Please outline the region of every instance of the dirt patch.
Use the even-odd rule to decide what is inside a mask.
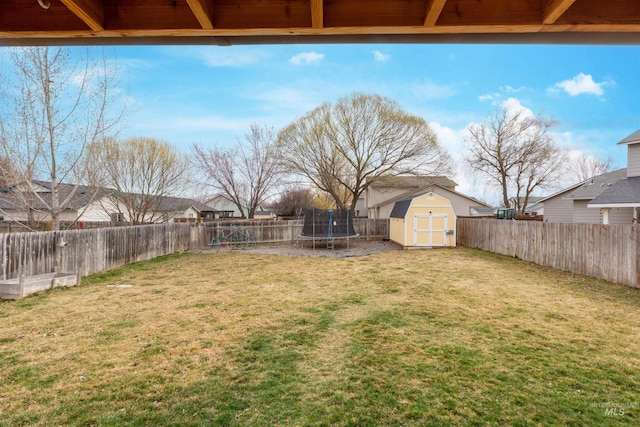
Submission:
[[[243,251],[252,253],[271,254],[306,257],[322,257],[335,258],[356,257],[365,256],[382,252],[401,250],[399,246],[393,243],[386,241],[370,241],[358,239],[350,239],[348,243],[344,240],[334,240],[332,249],[330,242],[328,246],[326,241],[316,241],[314,249],[314,243],[310,240],[273,244],[259,244],[255,247],[223,246],[219,248],[197,251],[199,253],[206,253],[226,251]]]

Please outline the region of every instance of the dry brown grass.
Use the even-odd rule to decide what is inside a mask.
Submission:
[[[304,258],[234,252],[174,255],[90,278],[80,287],[49,292],[17,302],[0,302],[0,363],[0,418],[11,424],[147,424],[161,422],[191,425],[206,423],[257,425],[350,424],[375,425],[375,421],[400,424],[455,423],[475,418],[480,424],[544,423],[544,419],[577,423],[613,421],[589,407],[592,402],[618,401],[631,403],[640,380],[637,369],[640,364],[640,291],[472,250],[458,249],[383,253],[356,259]],[[285,386],[278,396],[292,413],[272,407],[269,382],[274,374]],[[615,421],[638,421],[638,408]],[[179,418],[178,406],[194,414]],[[539,408],[556,402],[556,409]],[[131,288],[117,288],[117,284],[132,284]]]

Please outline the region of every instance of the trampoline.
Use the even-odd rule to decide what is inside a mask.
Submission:
[[[311,240],[313,243],[313,248],[316,249],[316,241],[326,241],[327,248],[334,249],[335,240],[345,239],[349,248],[349,239],[360,236],[355,231],[353,221],[353,215],[352,210],[348,209],[324,210],[313,208],[308,208],[304,210],[304,221],[302,233],[300,235],[300,239]]]

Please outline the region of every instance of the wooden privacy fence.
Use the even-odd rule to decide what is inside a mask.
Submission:
[[[290,242],[297,240],[302,232],[303,226],[303,220],[271,221],[255,221],[248,220],[244,221],[221,221],[209,222],[199,225],[205,230],[206,236],[205,238],[209,243],[216,234],[217,230],[230,227],[241,227],[253,235],[258,243],[267,243]],[[356,218],[354,221],[354,228],[357,234],[362,238],[368,240],[383,240],[389,238],[389,219],[378,219]]]
[[[233,225],[246,228],[255,236],[258,243],[290,242],[297,239],[302,229],[302,221],[269,221],[215,222],[195,224],[172,223],[153,225],[60,231],[56,232],[31,232],[0,234],[0,280],[64,271],[72,273],[78,273],[83,276],[108,270],[130,263],[149,259],[166,254],[192,249],[205,248],[210,244],[217,228]],[[388,220],[354,219],[354,228],[364,239],[373,240],[388,239],[389,232]]]
[[[60,271],[76,273],[86,275],[104,271],[133,262],[145,260],[169,253],[190,249],[193,241],[198,244],[197,233],[193,234],[190,226],[185,224],[162,224],[155,225],[47,232],[0,234],[0,253],[2,280]]]
[[[640,287],[640,226],[636,225],[569,224],[561,223],[521,221],[505,221],[490,219],[459,218],[457,225],[457,243],[462,246],[473,247],[505,255],[517,257],[538,264],[604,279],[612,282]]]

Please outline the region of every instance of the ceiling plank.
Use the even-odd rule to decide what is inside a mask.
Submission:
[[[426,11],[426,15],[425,19],[424,26],[431,27],[435,26],[436,23],[447,0],[428,0]]]
[[[542,15],[542,22],[547,25],[555,23],[561,15],[567,11],[567,9],[577,0],[550,0],[544,8]]]
[[[311,0],[311,8],[312,28],[319,29],[324,27],[324,0]]]
[[[62,3],[85,23],[92,31],[104,31],[104,7],[101,0],[61,0]]]
[[[186,0],[189,6],[203,29],[213,29],[213,8],[207,0]]]

